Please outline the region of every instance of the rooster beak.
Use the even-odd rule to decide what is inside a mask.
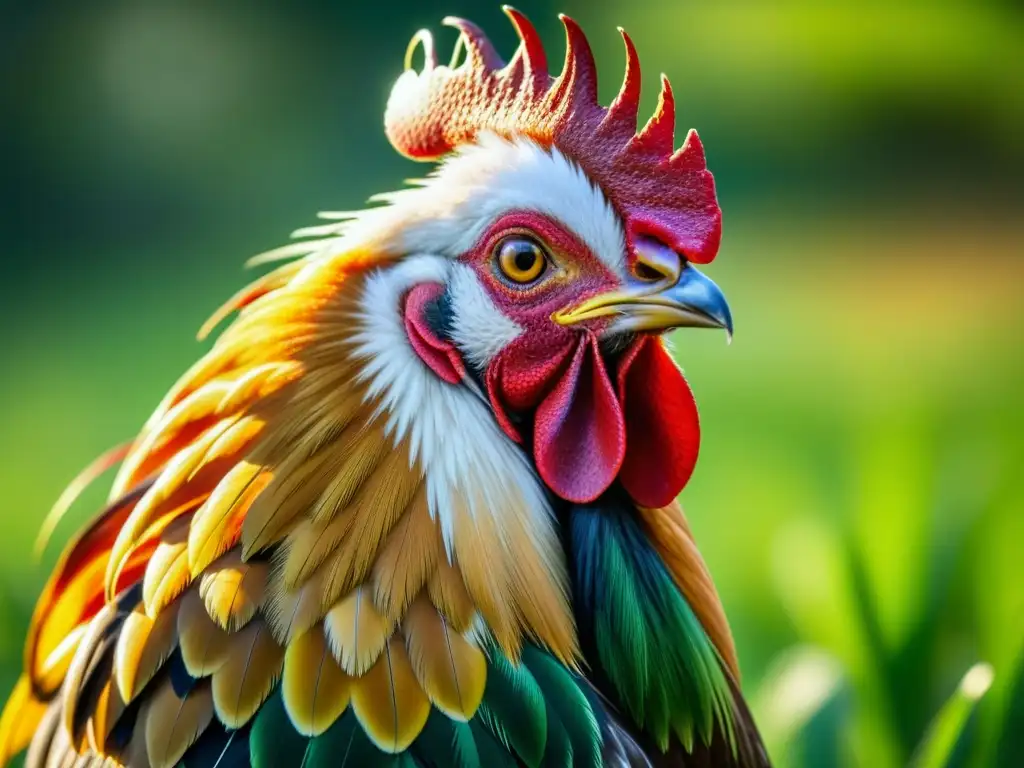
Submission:
[[[552,317],[559,325],[572,325],[595,318],[611,316],[615,318],[609,327],[609,332],[657,332],[679,327],[723,328],[731,339],[733,328],[731,313],[723,293],[714,282],[676,255],[666,258],[667,248],[659,245],[655,248],[638,249],[638,260],[645,266],[645,278],[631,277],[624,289],[599,294],[574,307],[557,313]]]

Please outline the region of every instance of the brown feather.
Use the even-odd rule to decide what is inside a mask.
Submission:
[[[392,530],[374,562],[372,576],[374,602],[379,611],[393,621],[399,621],[412,600],[422,590],[444,556],[443,544],[439,525],[431,517],[428,505],[414,501]]]
[[[251,561],[247,563],[242,561],[240,549],[231,550],[216,561],[200,579],[199,590],[209,615],[219,626],[229,632],[235,632],[246,624],[255,614],[264,597],[268,575],[268,566],[267,562]]]
[[[385,436],[380,422],[368,428],[363,424],[350,424],[334,448],[343,458],[335,475],[324,489],[310,511],[310,518],[314,523],[325,524],[351,505],[357,494],[374,474],[380,475],[378,467],[389,451],[389,442]]]
[[[212,685],[214,705],[219,718],[227,728],[239,728],[246,724],[269,694],[281,673],[284,659],[284,649],[276,643],[270,630],[264,621],[257,617],[236,634],[231,635],[231,649],[226,661],[212,676]]]
[[[70,734],[75,745],[83,745],[85,740],[84,726],[100,692],[99,680],[108,676],[111,669],[117,633],[130,610],[118,602],[106,604],[91,620],[71,661],[62,688],[63,709],[62,716],[62,727]]]
[[[469,512],[465,500],[459,495],[453,494],[454,546],[465,587],[474,605],[485,621],[501,651],[510,659],[518,661],[522,639],[515,605],[512,600],[513,592],[509,561],[505,554],[505,544],[491,514],[474,515]]]
[[[367,734],[381,750],[390,753],[402,752],[412,743],[422,730],[430,713],[430,702],[422,690],[415,676],[402,640],[396,635],[391,638],[374,666],[363,676],[354,681],[352,691],[352,706],[358,720]]]
[[[462,635],[452,630],[424,594],[411,605],[401,627],[412,668],[421,687],[433,704],[452,719],[467,721],[473,717],[482,700],[487,679],[487,661],[481,649]]]
[[[236,651],[232,641],[232,636],[219,627],[210,617],[197,590],[193,588],[187,591],[178,601],[177,632],[182,659],[189,674],[195,677],[203,677],[214,673],[225,665],[230,654]]]
[[[318,625],[293,640],[286,649],[282,685],[283,701],[290,718],[297,731],[307,736],[317,736],[327,730],[348,707],[352,678],[343,672],[330,652],[322,626]]]
[[[114,679],[123,700],[132,701],[156,673],[178,645],[177,620],[179,602],[175,601],[151,619],[139,606],[127,616],[119,634],[114,652],[113,671]]]
[[[330,450],[322,450],[316,454],[303,458],[298,452],[287,458],[278,466],[269,468],[273,477],[261,494],[254,501],[246,514],[242,527],[243,558],[247,558],[275,543],[285,536],[296,521],[306,514],[319,493],[321,487],[336,470],[340,457]]]
[[[329,599],[345,594],[367,578],[374,561],[387,536],[404,512],[412,506],[427,506],[426,489],[419,471],[410,472],[408,465],[408,452],[405,446],[398,446],[388,457],[377,472],[361,489],[354,506],[349,513],[353,518],[353,524],[336,557],[330,561],[327,588]]]
[[[92,714],[86,724],[86,734],[88,743],[93,752],[99,755],[107,755],[107,739],[111,731],[126,709],[126,703],[113,679],[108,678],[102,687],[92,710]]]
[[[264,604],[267,620],[275,636],[284,645],[294,637],[305,632],[324,617],[331,606],[325,600],[326,569],[321,569],[297,589],[290,589],[275,567],[272,571],[272,576],[268,582]]]
[[[437,569],[428,581],[428,593],[431,601],[437,608],[450,626],[457,632],[467,632],[472,625],[476,609],[466,589],[462,575],[458,567],[449,563],[446,558],[441,558]]]
[[[144,734],[146,750],[150,764],[155,768],[170,768],[178,763],[189,747],[193,744],[212,722],[214,713],[214,705],[209,684],[201,683],[191,689],[183,699],[178,696],[169,678],[162,681],[141,711],[136,728],[141,728]]]
[[[395,629],[395,625],[377,611],[373,603],[370,587],[364,585],[357,588],[326,613],[324,624],[332,652],[342,669],[351,676],[357,677],[365,673],[377,660]]]

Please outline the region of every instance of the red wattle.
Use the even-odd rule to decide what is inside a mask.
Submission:
[[[572,335],[566,334],[563,344],[553,354],[550,350],[554,339],[523,336],[517,340],[490,365],[486,373],[486,382],[488,393],[497,421],[507,435],[516,442],[522,442],[522,436],[508,414],[508,410],[523,411],[533,409],[547,392],[553,379],[561,372],[578,344],[578,340]]]
[[[619,401],[624,404],[626,431],[629,443],[619,478],[627,492],[638,505],[651,508],[663,507],[672,502],[689,480],[696,463],[700,440],[699,418],[694,398],[686,380],[659,340],[653,337],[644,337],[637,341],[620,362],[617,379]]]
[[[424,283],[414,287],[407,295],[404,308],[404,324],[409,341],[418,356],[426,364],[443,380],[451,384],[460,384],[466,375],[465,367],[456,347],[450,342],[438,336],[427,322],[426,307],[440,296],[444,289],[442,285],[435,283]]]
[[[560,497],[576,503],[588,503],[601,495],[614,480],[622,465],[626,450],[626,432],[623,413],[600,354],[596,338],[590,333],[578,344],[568,368],[536,410],[534,426],[534,455],[539,473],[548,487]]]

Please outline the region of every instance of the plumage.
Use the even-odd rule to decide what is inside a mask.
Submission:
[[[288,643],[285,655],[283,678],[281,688],[284,704],[293,725],[303,736],[318,736],[329,728],[348,707],[353,679],[341,669],[331,653],[322,626],[317,625]]]
[[[375,607],[385,616],[395,622],[399,621],[414,598],[426,585],[428,580],[438,567],[440,559],[444,557],[443,544],[439,528],[430,517],[429,506],[424,499],[424,503],[411,503],[388,535],[383,545],[378,551],[372,567],[373,598]],[[468,621],[462,624],[463,628],[468,625]]]
[[[328,611],[324,619],[325,630],[333,654],[343,670],[354,677],[361,677],[375,664],[386,647],[396,627],[394,623],[380,614],[374,605],[370,588],[364,585],[358,587]]]
[[[433,704],[451,719],[467,721],[474,716],[483,697],[487,678],[487,664],[483,651],[472,641],[452,629],[424,594],[412,604],[402,623],[402,632],[413,671],[422,689]]]
[[[428,583],[428,593],[431,601],[452,628],[458,632],[467,632],[472,625],[477,610],[467,590],[460,569],[442,558]]]
[[[140,605],[126,617],[118,636],[113,659],[114,679],[123,700],[127,702],[135,699],[144,687],[154,676],[178,645],[177,614],[180,602],[174,602],[151,619]]]
[[[182,592],[191,583],[192,575],[188,564],[187,545],[188,531],[190,519],[187,515],[173,521],[158,535],[158,543],[148,562],[143,580],[143,601],[148,615],[154,617]]]
[[[231,636],[230,649],[226,660],[212,675],[213,702],[219,720],[229,728],[238,728],[246,724],[269,694],[281,673],[284,659],[284,649],[277,644],[266,623],[258,619],[251,622],[243,629]]]
[[[138,726],[144,734],[146,751],[150,765],[154,768],[172,768],[214,719],[214,703],[209,684],[195,686],[184,697],[177,693],[169,680],[165,680],[157,687],[140,712]]]
[[[535,768],[541,765],[546,747],[548,726],[546,705],[543,693],[529,670],[522,663],[513,663],[500,654],[492,654],[488,668],[488,682],[481,710],[481,721],[506,748],[515,754],[528,768]]]
[[[193,577],[197,576],[218,557],[236,544],[240,540],[242,522],[254,500],[265,488],[272,475],[260,466],[243,461],[232,468],[218,484],[211,495],[195,512],[189,527],[188,548],[189,565]]]
[[[197,589],[190,589],[179,599],[176,626],[181,657],[188,672],[197,677],[201,677],[213,674],[223,667],[232,653],[237,651],[231,635],[217,624],[210,616],[206,609],[201,596]]]
[[[372,667],[354,681],[351,700],[353,712],[366,733],[377,747],[387,753],[398,753],[404,751],[420,733],[430,713],[430,702],[417,681],[404,645],[400,637],[393,635]]]
[[[236,548],[223,555],[204,572],[199,582],[199,593],[202,598],[208,614],[221,628],[229,632],[235,632],[246,624],[255,614],[264,597],[269,567],[267,562],[254,560],[243,563],[240,550]]]
[[[678,325],[732,328],[722,291],[692,266],[715,257],[721,218],[702,146],[693,132],[673,150],[674,97],[665,79],[655,114],[637,134],[640,62],[626,33],[627,76],[608,110],[597,103],[596,63],[580,27],[563,16],[568,48],[562,75],[550,76],[540,38],[524,15],[507,8],[521,45],[507,66],[479,28],[454,18],[466,64],[441,67],[428,32],[413,39],[424,48],[422,72],[407,66],[388,101],[384,127],[396,150],[439,165],[416,185],[372,197],[374,206],[295,233],[304,239],[257,257],[256,264],[285,261],[231,297],[199,331],[226,324],[205,354],[172,386],[134,440],[90,466],[61,499],[47,526],[100,470],[123,458],[107,507],[68,544],[34,611],[26,644],[25,668],[0,721],[0,764],[28,744],[28,765],[216,768],[365,766],[482,768],[705,765],[764,768],[769,761],[740,690],[736,653],[718,594],[675,499],[694,469],[701,436],[694,397],[658,335]]]

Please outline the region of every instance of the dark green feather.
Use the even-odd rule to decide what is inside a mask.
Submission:
[[[254,768],[298,768],[302,763],[309,739],[297,732],[293,726],[285,709],[279,688],[264,703],[255,717],[250,731],[249,742],[252,764]]]
[[[708,745],[716,731],[734,745],[733,700],[729,682],[710,639],[641,528],[635,511],[627,499],[603,499],[598,506],[574,506],[570,518],[570,551],[576,614],[580,633],[589,660],[598,667],[630,717],[664,750],[673,732],[683,745],[693,745],[695,736]]]
[[[502,743],[489,729],[478,714],[469,724],[480,757],[481,765],[485,768],[519,768],[520,764],[506,745]]]
[[[546,707],[543,695],[535,679],[523,664],[513,665],[496,649],[490,655],[488,663],[488,676],[482,704],[477,715],[501,743],[516,753],[529,768],[537,768],[543,760],[547,738],[547,724]]]
[[[452,720],[438,710],[433,709],[423,730],[411,746],[411,750],[418,762],[427,768],[481,768],[481,758],[471,728],[467,723]]]
[[[383,768],[397,768],[409,764],[402,761],[411,756],[401,756],[385,753],[378,749],[360,725],[351,707],[324,733],[312,739],[307,759],[304,768],[362,768],[362,766],[373,766]]]
[[[573,757],[576,765],[584,766],[599,765],[601,761],[601,738],[599,724],[593,708],[579,685],[587,685],[547,653],[531,645],[523,649],[523,661],[538,683],[549,706],[554,709],[571,743]]]

